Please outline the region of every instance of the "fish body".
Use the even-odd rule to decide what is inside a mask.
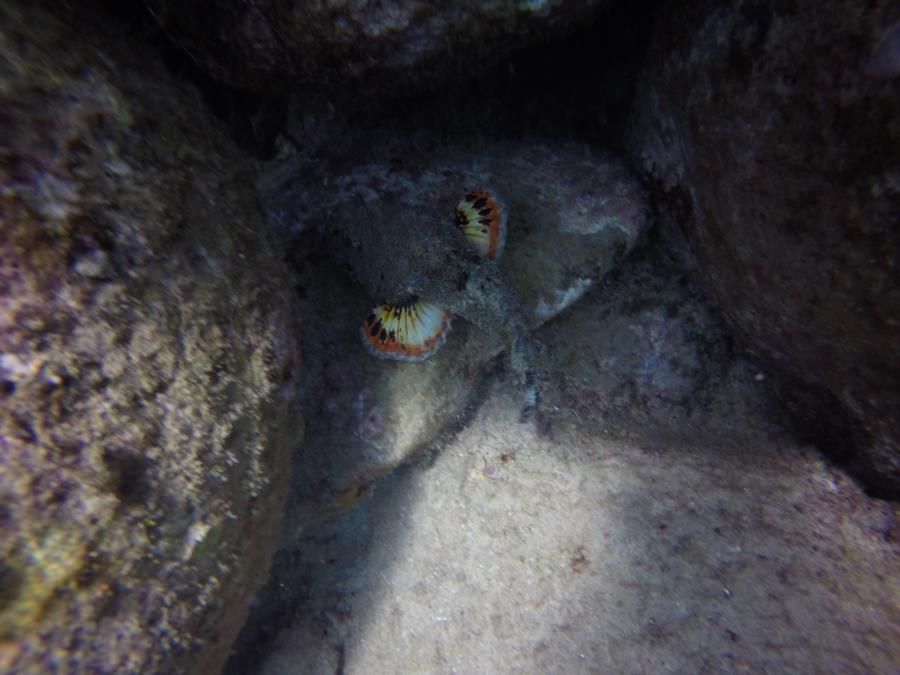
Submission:
[[[262,188],[273,225],[289,237],[317,233],[326,240],[330,255],[347,269],[374,305],[361,313],[358,325],[339,329],[359,331],[369,352],[383,358],[417,361],[428,359],[446,343],[452,323],[460,317],[507,345],[512,367],[526,391],[526,407],[537,398],[534,358],[528,331],[564,310],[594,286],[635,244],[649,222],[649,210],[641,186],[621,160],[584,145],[533,140],[489,141],[479,138],[439,138],[430,134],[399,135],[394,132],[359,132],[323,156],[281,163],[266,175]]]
[[[363,322],[361,330],[363,341],[373,355],[382,358],[415,361],[425,360],[438,351],[448,337],[452,316],[459,316],[486,332],[499,338],[509,347],[512,367],[526,391],[527,409],[537,404],[537,395],[525,314],[516,292],[497,263],[505,242],[508,215],[504,202],[491,190],[460,185],[458,202],[444,213],[437,209],[418,210],[400,195],[387,195],[369,210],[366,217],[353,220],[332,233],[334,255],[351,271],[356,281],[377,304]]]

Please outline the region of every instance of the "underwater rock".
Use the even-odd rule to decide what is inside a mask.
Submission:
[[[221,131],[209,122],[195,90],[173,82],[148,53],[121,40],[122,30],[80,9],[76,17],[59,8],[54,15],[9,1],[0,7],[0,419],[0,672],[218,673],[270,560],[288,480],[290,451],[300,429],[293,403],[298,354],[288,272],[260,234],[265,229],[250,173]]]
[[[652,231],[646,242],[573,308],[541,329],[551,381],[545,385],[548,402],[559,402],[549,434],[515,420],[517,399],[503,382],[491,384],[477,413],[440,451],[383,479],[374,495],[340,517],[286,539],[226,674],[245,675],[332,672],[336,660],[344,673],[697,673],[701,672],[894,673],[900,656],[899,576],[896,505],[866,496],[851,479],[773,421],[768,378],[729,349],[730,337],[670,253],[678,244]]]
[[[243,89],[284,91],[286,81],[332,87],[363,86],[368,92],[408,93],[411,89],[434,88],[443,84],[446,76],[485,66],[519,47],[568,33],[611,4],[610,0],[507,0],[500,2],[467,1],[434,3],[417,0],[299,2],[295,0],[264,0],[252,3],[223,0],[183,1],[145,0],[155,18],[186,52],[216,78]]]
[[[272,220],[285,237],[294,239],[295,262],[304,292],[300,310],[307,319],[304,348],[308,377],[306,395],[309,425],[292,496],[311,519],[353,504],[375,479],[440,437],[440,431],[458,425],[486,364],[505,344],[479,326],[457,317],[442,349],[420,364],[375,359],[363,344],[359,331],[376,302],[402,302],[404,298],[371,298],[353,279],[371,272],[340,266],[371,253],[389,277],[401,268],[411,277],[426,274],[430,256],[449,257],[453,246],[466,246],[454,223],[455,207],[468,191],[485,185],[503,201],[508,212],[505,247],[496,262],[496,281],[508,287],[504,298],[518,298],[513,309],[498,302],[494,321],[517,321],[521,309],[527,326],[533,329],[567,308],[603,277],[629,252],[648,224],[648,211],[642,190],[619,159],[581,145],[535,141],[497,142],[463,138],[440,142],[431,136],[402,137],[370,135],[349,145],[346,153],[312,163],[288,161],[274,168],[262,187]],[[402,234],[414,242],[427,231],[436,236],[445,227],[447,251],[430,251],[423,237],[422,249],[378,251]],[[343,244],[358,247],[357,255],[347,259],[334,253],[334,239],[349,233],[357,239]]]
[[[683,242],[654,230],[648,241],[583,300],[584,309],[568,313],[546,327],[541,338],[554,348],[546,350],[544,365],[552,380],[546,387],[546,405],[555,412],[554,419],[570,419],[603,435],[627,428],[630,438],[650,437],[691,438],[709,432],[713,394],[730,388],[739,389],[741,401],[758,402],[760,384],[752,377],[760,373],[743,360],[732,358],[723,324],[706,302],[701,289],[688,279],[672,249],[682,247]],[[732,414],[739,407],[731,400]]]
[[[684,229],[695,253],[698,275],[741,342],[762,362],[782,376],[803,432],[825,449],[851,455],[849,467],[879,494],[900,496],[900,291],[896,261],[900,248],[900,99],[888,56],[898,17],[895,3],[808,2],[771,4],[732,0],[728,2],[677,3],[666,9],[646,66],[629,135],[630,155],[656,183],[664,217]]]

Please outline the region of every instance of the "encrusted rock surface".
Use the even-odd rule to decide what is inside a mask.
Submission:
[[[444,439],[443,448],[381,481],[371,496],[331,523],[291,531],[273,565],[273,574],[228,673],[278,675],[333,669],[345,672],[568,672],[702,672],[893,673],[900,655],[896,508],[864,495],[850,478],[829,466],[815,448],[799,443],[773,420],[767,374],[733,353],[714,313],[669,257],[673,241],[658,239],[630,256],[602,285],[541,331],[542,356],[551,377],[545,388],[548,405],[558,405],[548,430],[517,423],[517,400],[508,384],[495,377],[481,408],[457,435]]]
[[[300,428],[292,403],[298,354],[287,272],[262,237],[263,218],[252,187],[253,177],[219,129],[204,117],[197,93],[173,82],[145,51],[120,39],[122,31],[82,8],[75,17],[60,9],[55,16],[8,1],[0,9],[0,414],[0,671],[21,673],[218,672],[268,564],[288,480],[290,450]]]
[[[205,0],[199,1],[145,0],[157,20],[184,50],[217,78],[243,88],[284,91],[286,83],[304,82],[326,87],[360,86],[379,95],[440,86],[448,75],[466,72],[502,57],[514,49],[573,30],[611,3],[607,0],[509,0],[441,2],[418,0],[384,0],[308,2],[300,0],[265,0],[249,3],[232,0]]]
[[[694,247],[697,273],[741,343],[765,364],[790,381],[789,397],[796,416],[816,442],[850,459],[852,470],[880,495],[900,495],[900,291],[897,266],[900,243],[900,99],[897,95],[897,22],[900,18],[896,2],[830,2],[766,3],[734,0],[727,2],[674,3],[660,17],[658,33],[648,58],[630,135],[631,156],[656,183],[665,220],[678,223]]]

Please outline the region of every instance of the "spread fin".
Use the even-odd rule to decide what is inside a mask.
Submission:
[[[381,358],[416,362],[425,360],[435,353],[443,344],[450,329],[452,313],[436,304],[421,300],[414,296],[405,302],[382,304],[375,307],[366,319],[361,329],[364,343],[372,354]]]
[[[492,260],[499,258],[505,243],[507,218],[506,208],[492,193],[485,189],[479,188],[466,194],[463,200],[458,203],[456,210],[456,225],[481,254]]]

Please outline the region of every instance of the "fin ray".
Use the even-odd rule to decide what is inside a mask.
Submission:
[[[414,297],[402,303],[387,303],[376,306],[369,314],[361,328],[361,335],[367,348],[372,354],[381,358],[416,362],[425,360],[435,353],[443,344],[450,329],[452,313],[436,304]]]
[[[456,225],[482,255],[493,260],[499,258],[505,244],[507,221],[507,213],[505,205],[489,191],[483,188],[479,188],[468,193],[458,204],[456,210]]]

